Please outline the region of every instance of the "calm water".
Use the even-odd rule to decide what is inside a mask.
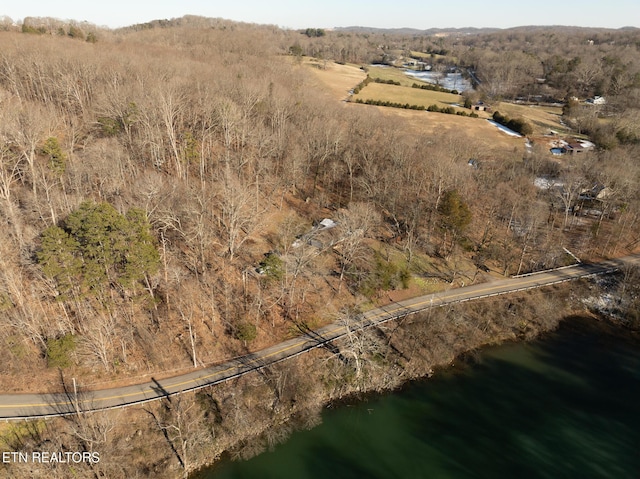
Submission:
[[[260,478],[286,479],[369,478],[391,479],[440,478],[550,478],[591,478],[640,479],[640,343],[569,322],[553,335],[534,343],[508,345],[486,350],[472,363],[463,363],[426,381],[415,383],[399,391],[326,411],[323,415],[323,424],[312,430],[296,432],[286,444],[246,462],[223,462],[197,479]]]

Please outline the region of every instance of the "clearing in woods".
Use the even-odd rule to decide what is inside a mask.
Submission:
[[[471,118],[448,114],[355,104],[349,102],[349,106],[357,108],[375,108],[384,116],[402,119],[414,134],[426,134],[447,132],[473,138],[479,143],[482,150],[523,148],[524,140],[510,137],[499,130],[481,118]],[[303,64],[312,71],[318,80],[319,87],[324,89],[332,95],[338,101],[343,101],[349,96],[349,92],[366,77],[365,72],[356,65],[345,65],[304,58]],[[400,75],[406,79],[408,86],[414,82],[407,78],[398,69],[374,67],[378,70],[388,71],[389,79],[395,79]],[[460,96],[424,90],[411,89],[421,92],[432,94],[446,95],[450,98],[458,98]],[[380,84],[370,83],[363,91],[368,88]]]
[[[366,78],[366,74],[359,66],[344,64],[338,64],[334,62],[305,58],[303,64],[314,72],[315,76],[319,79],[323,87],[338,100],[346,100],[349,96],[349,92],[358,84]]]
[[[491,113],[479,112],[480,118],[472,118],[446,114],[385,107],[376,107],[351,103],[353,107],[378,109],[383,115],[403,118],[415,133],[430,133],[447,131],[455,133],[464,132],[464,136],[475,138],[491,148],[511,148],[521,145],[525,140],[510,137],[482,119],[491,117]],[[372,82],[351,98],[382,100],[428,106],[434,104],[443,107],[462,104],[463,100],[460,95],[411,88],[412,83],[418,83],[404,74],[401,70],[391,67],[368,67],[371,78],[399,81],[403,86],[380,84]],[[365,73],[359,66],[305,58],[302,63],[312,71],[319,81],[319,86],[325,89],[337,100],[344,101],[350,97],[349,92],[367,77]],[[522,117],[531,123],[537,135],[548,133],[552,130],[561,133],[567,133],[567,129],[560,123],[562,108],[553,106],[521,105],[501,102],[491,107],[512,118]],[[458,106],[456,110],[466,110]]]
[[[562,107],[555,106],[524,105],[501,102],[493,106],[493,111],[498,111],[510,118],[523,118],[531,124],[534,130],[535,135],[549,134],[551,130],[562,134],[572,134],[567,128],[561,124]]]

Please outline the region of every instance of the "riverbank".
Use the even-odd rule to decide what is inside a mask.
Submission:
[[[564,319],[556,330],[531,341],[516,341],[481,349],[456,359],[455,366],[439,370],[430,379],[413,381],[396,390],[341,403],[323,411],[322,424],[312,430],[295,432],[285,444],[248,461],[222,461],[197,479],[262,478],[295,479],[323,479],[327,477],[365,477],[369,479],[408,478],[414,479],[439,477],[466,479],[516,477],[526,479],[569,477],[596,478],[611,477],[635,477],[640,468],[636,447],[640,440],[640,378],[637,374],[640,363],[640,343],[615,324],[595,318],[574,316]]]
[[[322,408],[365,398],[368,394],[394,390],[411,381],[430,376],[439,368],[451,368],[463,354],[473,356],[478,348],[510,341],[535,339],[540,334],[554,330],[563,318],[580,313],[587,313],[582,304],[582,298],[589,296],[590,286],[586,283],[558,286],[544,290],[439,309],[400,321],[374,331],[365,332],[355,340],[343,342],[331,351],[320,351],[294,360],[296,364],[288,364],[288,372],[296,371],[297,390],[284,389],[280,398],[281,404],[289,404],[289,419],[279,418],[260,433],[243,439],[225,451],[212,451],[211,458],[227,457],[233,459],[246,459],[270,449],[288,437],[292,430],[316,426],[319,421]],[[355,358],[359,355],[359,367]]]
[[[320,422],[322,408],[343,400],[365,397],[368,393],[393,390],[412,380],[429,376],[438,368],[449,368],[463,352],[472,355],[478,347],[516,340],[530,340],[545,332],[555,329],[562,319],[587,312],[583,302],[600,290],[592,283],[583,280],[537,290],[438,308],[350,335],[344,340],[217,386],[123,411],[112,411],[9,426],[1,434],[9,450],[35,451],[43,448],[65,450],[89,446],[100,453],[100,462],[84,469],[76,466],[78,477],[93,477],[97,474],[116,479],[130,477],[136,473],[140,477],[176,478],[213,464],[224,454],[235,459],[246,459],[267,450],[284,441],[296,429],[311,428]],[[31,477],[29,465],[9,464],[11,478]],[[48,470],[47,477],[68,477],[68,466],[57,465]]]

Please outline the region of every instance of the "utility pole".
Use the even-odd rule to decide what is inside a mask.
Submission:
[[[74,407],[77,415],[78,413],[79,415],[78,397],[77,392],[77,388],[76,379],[74,378],[72,378],[74,394]]]

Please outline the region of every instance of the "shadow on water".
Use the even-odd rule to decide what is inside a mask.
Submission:
[[[559,331],[533,343],[507,345],[482,351],[477,362],[437,373],[432,379],[413,384],[395,393],[371,398],[368,402],[325,412],[323,424],[314,430],[295,433],[288,442],[268,453],[243,463],[225,463],[197,477],[201,479],[250,478],[378,478],[382,479],[427,478],[500,478],[539,479],[610,478],[639,479],[640,473],[640,343],[628,340],[630,334],[607,330],[602,324],[575,319],[565,322]]]
[[[592,478],[621,477],[640,477],[640,459],[637,454],[640,443],[640,359],[636,346],[634,354],[628,341],[599,329],[573,325],[570,321],[562,330],[535,344],[511,345],[486,352],[482,363],[471,367],[462,374],[445,373],[424,387],[429,388],[428,410],[423,412],[419,423],[411,411],[406,413],[406,424],[414,423],[410,433],[415,441],[428,442],[429,446],[447,460],[447,468],[457,468],[456,473],[445,477]],[[426,436],[423,425],[431,429]]]

